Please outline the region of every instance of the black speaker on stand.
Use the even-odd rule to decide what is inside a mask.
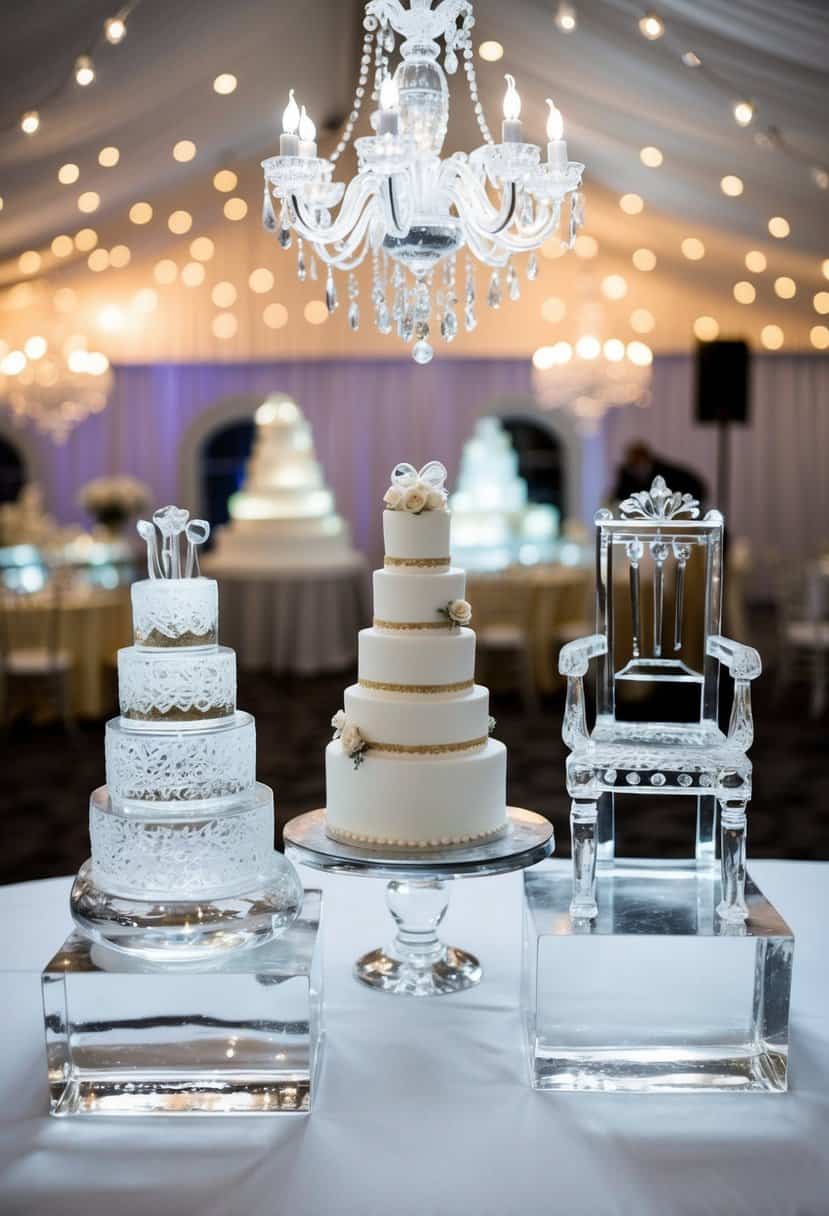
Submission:
[[[714,424],[718,426],[717,465],[717,507],[727,516],[730,460],[730,426],[734,423],[746,424],[749,419],[749,351],[746,342],[741,340],[724,340],[701,343],[697,346],[695,387],[695,419],[702,424]]]

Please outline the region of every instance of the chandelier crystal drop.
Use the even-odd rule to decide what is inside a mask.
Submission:
[[[473,59],[472,32],[475,22],[471,0],[408,0],[368,0],[365,6],[363,47],[354,99],[340,139],[330,158],[318,156],[314,124],[290,90],[278,154],[263,161],[265,184],[264,227],[275,233],[282,248],[290,248],[293,234],[326,266],[326,305],[332,313],[338,301],[333,269],[346,272],[349,328],[356,332],[360,318],[357,281],[352,272],[369,256],[372,264],[371,309],[366,311],[380,333],[396,333],[420,364],[431,361],[435,335],[451,343],[462,323],[468,333],[477,326],[475,259],[491,269],[485,297],[490,307],[521,297],[516,257],[527,254],[526,275],[531,280],[538,275],[537,249],[559,229],[563,205],[570,200],[565,245],[572,248],[584,206],[579,190],[584,166],[568,160],[560,114],[551,101],[545,160],[540,146],[523,141],[520,94],[508,75],[500,143],[493,140],[479,99]],[[448,80],[462,62],[472,106],[484,143],[472,152],[441,156],[449,118]],[[333,180],[334,166],[351,139],[367,94],[376,107],[369,120],[374,133],[354,140],[359,171],[347,185]],[[399,41],[400,60],[392,73],[390,62]],[[455,266],[458,252],[467,252],[464,269]],[[305,262],[300,254],[299,277],[305,278]]]

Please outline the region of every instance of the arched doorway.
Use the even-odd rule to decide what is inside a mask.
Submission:
[[[526,481],[529,502],[549,504],[557,508],[562,519],[566,513],[567,495],[565,454],[558,436],[548,427],[530,418],[520,415],[501,416],[502,425],[509,435],[518,457],[518,473]]]
[[[228,498],[241,487],[253,441],[254,423],[252,419],[230,422],[217,428],[207,437],[201,447],[200,458],[201,504],[206,516],[216,528],[228,521]]]
[[[18,498],[20,491],[27,480],[27,471],[23,456],[19,450],[10,439],[0,435],[0,503],[12,502]]]

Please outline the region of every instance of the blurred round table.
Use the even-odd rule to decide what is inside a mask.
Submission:
[[[280,568],[271,571],[232,566],[224,561],[219,567],[206,559],[202,564],[205,573],[218,579],[220,602],[220,641],[236,650],[241,669],[308,675],[342,670],[356,663],[358,630],[369,623],[368,590],[368,567],[364,558],[356,553],[351,561],[327,567]]]
[[[56,648],[72,656],[72,710],[78,717],[99,718],[114,710],[114,665],[117,649],[132,643],[132,629],[129,587],[121,587],[111,590],[80,585],[63,591],[57,601],[47,588],[44,592],[4,597],[3,607],[10,649],[48,649],[54,636]]]

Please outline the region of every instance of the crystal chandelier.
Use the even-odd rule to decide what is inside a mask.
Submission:
[[[0,361],[0,399],[18,420],[31,422],[58,443],[64,442],[71,430],[88,416],[105,408],[113,381],[109,360],[102,352],[88,349],[85,339],[79,335],[64,339],[59,327],[41,324],[39,332],[28,337],[19,349],[9,350]]]
[[[576,417],[580,430],[586,434],[596,433],[600,419],[612,408],[627,405],[646,406],[650,404],[651,365],[652,357],[650,350],[644,343],[634,341],[625,345],[620,339],[610,338],[602,342],[594,332],[584,332],[572,346],[566,340],[537,350],[533,358],[533,390],[541,408],[569,410]]]
[[[569,197],[569,247],[582,219],[581,179],[584,165],[568,161],[561,114],[549,100],[546,160],[539,145],[524,142],[520,117],[521,102],[512,77],[508,75],[500,143],[492,139],[478,94],[472,49],[473,6],[470,0],[420,0],[368,0],[365,6],[363,47],[353,105],[341,138],[330,158],[318,157],[313,123],[291,94],[284,115],[279,154],[264,161],[265,189],[263,223],[287,250],[296,234],[298,278],[317,277],[317,258],[326,268],[326,306],[331,313],[339,304],[333,269],[347,273],[348,321],[352,331],[360,325],[359,289],[354,270],[369,255],[372,260],[371,308],[377,330],[412,343],[416,362],[430,362],[434,332],[450,343],[459,331],[459,308],[467,331],[476,328],[475,258],[491,269],[485,301],[493,309],[521,294],[515,258],[527,253],[526,275],[530,280],[538,276],[537,248],[558,229],[563,202]],[[440,157],[450,114],[447,74],[453,75],[462,61],[483,144],[472,152]],[[354,140],[359,171],[347,185],[333,180],[334,166],[350,140],[366,93],[379,105],[371,116],[373,134]],[[390,64],[399,37],[400,61],[392,75]],[[462,272],[456,265],[456,255],[465,248],[468,254]]]

